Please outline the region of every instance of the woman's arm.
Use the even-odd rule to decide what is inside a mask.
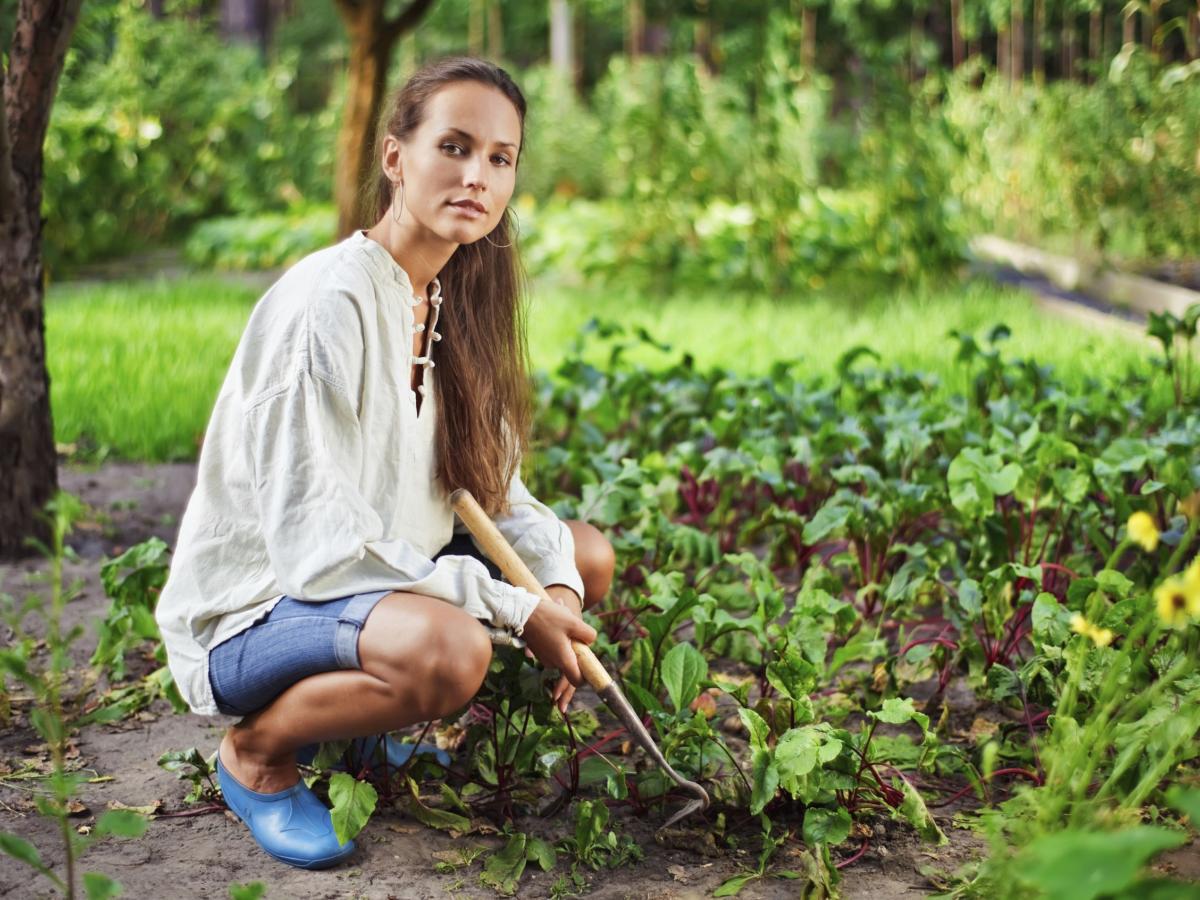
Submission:
[[[569,608],[578,613],[581,608],[584,586],[576,566],[575,547],[571,531],[552,511],[533,496],[517,472],[511,480],[508,495],[509,510],[494,520],[501,533],[525,563],[536,578],[556,600],[567,600]],[[568,592],[576,598],[574,603],[569,602]]]
[[[365,460],[359,418],[345,388],[334,379],[302,367],[278,387],[257,398],[247,409],[245,421],[253,493],[270,562],[281,591],[299,599],[321,600],[366,591],[388,589],[412,591],[452,602],[473,615],[520,634],[539,599],[526,591],[492,579],[481,562],[470,557],[448,556],[434,562],[406,541],[385,539],[383,520],[357,489],[358,475],[371,461]]]

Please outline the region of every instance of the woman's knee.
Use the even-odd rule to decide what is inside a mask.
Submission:
[[[611,544],[602,532],[591,524],[576,520],[570,520],[566,522],[571,531],[575,546],[576,566],[584,583],[585,595],[583,599],[585,608],[591,608],[606,596],[613,580],[615,568],[615,553]]]
[[[383,598],[368,619],[359,640],[360,660],[363,670],[379,678],[393,689],[398,699],[426,719],[439,717],[465,704],[479,690],[490,663],[492,647],[489,635],[480,623],[462,610],[441,600],[397,592]]]

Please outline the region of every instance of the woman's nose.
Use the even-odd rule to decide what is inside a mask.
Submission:
[[[465,166],[464,177],[464,186],[480,190],[486,190],[487,184],[486,168],[487,162],[484,158],[476,156]]]

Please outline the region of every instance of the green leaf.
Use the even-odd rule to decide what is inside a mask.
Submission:
[[[412,801],[405,806],[406,810],[416,819],[427,826],[447,832],[454,836],[470,833],[473,829],[470,819],[466,816],[453,812],[428,806],[422,802],[417,783],[409,777],[409,785]]]
[[[899,725],[914,720],[921,728],[923,733],[928,733],[929,719],[927,715],[915,710],[912,698],[890,698],[885,700],[881,709],[868,713],[873,719],[890,724]]]
[[[117,897],[123,892],[122,887],[119,883],[108,876],[98,872],[87,872],[82,875],[82,880],[86,897],[90,900],[108,900],[108,898]]]
[[[690,644],[680,643],[673,647],[663,658],[661,666],[661,676],[676,712],[683,712],[698,695],[700,682],[707,676],[707,663],[702,654]]]
[[[795,647],[789,645],[779,657],[767,665],[766,673],[769,683],[785,696],[794,701],[805,700],[815,687],[818,673],[816,667],[801,655]]]
[[[526,860],[537,863],[543,871],[549,871],[555,867],[557,860],[557,852],[550,843],[542,839],[530,837],[527,841],[526,848]]]
[[[734,876],[723,882],[713,893],[712,897],[725,897],[734,896],[738,894],[746,884],[762,877],[757,873],[747,873]]]
[[[913,785],[906,779],[901,778],[899,786],[903,792],[904,798],[898,810],[898,814],[913,827],[924,840],[940,845],[947,844],[948,840],[932,817],[922,797]]]
[[[810,807],[805,810],[803,825],[803,838],[806,845],[813,846],[824,843],[833,846],[845,841],[849,835],[852,823],[849,811],[843,807],[828,809],[820,807]]]
[[[996,454],[985,455],[979,447],[967,447],[960,452],[950,464],[947,475],[951,501],[958,510],[969,516],[977,518],[990,514],[993,510],[995,496],[1010,494],[1015,488],[1023,472],[1022,467],[1015,463],[1003,464],[1001,457]]]
[[[1053,594],[1042,592],[1035,599],[1032,610],[1032,624],[1034,636],[1043,644],[1060,646],[1066,642],[1070,634],[1069,630],[1070,612],[1060,604]]]
[[[244,884],[229,884],[228,891],[231,900],[259,900],[266,895],[266,887],[264,883],[256,881]]]
[[[778,789],[780,777],[773,754],[769,750],[759,749],[752,753],[752,787],[750,809],[751,813],[757,815],[775,796]]]
[[[108,810],[99,817],[93,830],[94,835],[105,836],[111,835],[126,838],[138,838],[144,834],[148,826],[147,818],[135,812],[127,810]]]
[[[1155,826],[1137,826],[1119,831],[1106,833],[1069,830],[1043,837],[1026,848],[1013,872],[1022,880],[1057,900],[1090,900],[1121,891],[1133,883],[1144,866],[1158,853],[1180,846],[1188,841],[1186,834]]]
[[[367,782],[359,781],[347,773],[341,772],[330,777],[329,796],[332,803],[331,816],[336,838],[341,843],[345,843],[355,837],[367,823],[376,807],[378,798],[375,788]]]
[[[765,720],[753,710],[743,707],[738,710],[739,716],[750,737],[751,744],[756,749],[765,750],[770,733],[770,729]]]
[[[8,832],[0,831],[0,851],[30,866],[42,874],[51,874],[49,868],[44,864],[36,847],[22,838]]]
[[[840,527],[844,526],[853,510],[846,506],[838,505],[839,501],[831,500],[822,506],[805,526],[802,535],[802,539],[806,545],[814,545]]]
[[[502,894],[508,896],[515,894],[519,880],[524,871],[527,860],[527,836],[523,833],[516,833],[509,840],[505,847],[500,852],[489,857],[480,876],[481,882]]]
[[[792,779],[806,775],[816,766],[818,748],[821,742],[821,735],[813,726],[789,729],[778,741],[775,752],[775,759],[781,775],[785,780]]]

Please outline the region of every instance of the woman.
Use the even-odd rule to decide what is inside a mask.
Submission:
[[[450,714],[477,693],[492,656],[488,626],[520,635],[541,664],[563,672],[553,697],[564,711],[581,676],[569,642],[595,640],[579,611],[605,594],[612,579],[613,551],[600,532],[582,523],[562,523],[524,488],[517,471],[531,418],[518,299],[518,269],[507,211],[524,137],[525,98],[503,69],[476,59],[450,59],[423,68],[402,87],[381,130],[375,225],[297,263],[256,304],[217,400],[200,457],[197,485],[183,518],[172,568],[156,611],[176,683],[194,712],[244,716],[224,736],[218,752],[218,776],[227,802],[269,854],[293,865],[315,868],[336,864],[355,849],[335,839],[328,811],[297,776],[296,753],[311,743],[380,734]],[[454,539],[448,492],[458,486],[471,490],[556,602],[547,603],[494,577],[465,538]]]

